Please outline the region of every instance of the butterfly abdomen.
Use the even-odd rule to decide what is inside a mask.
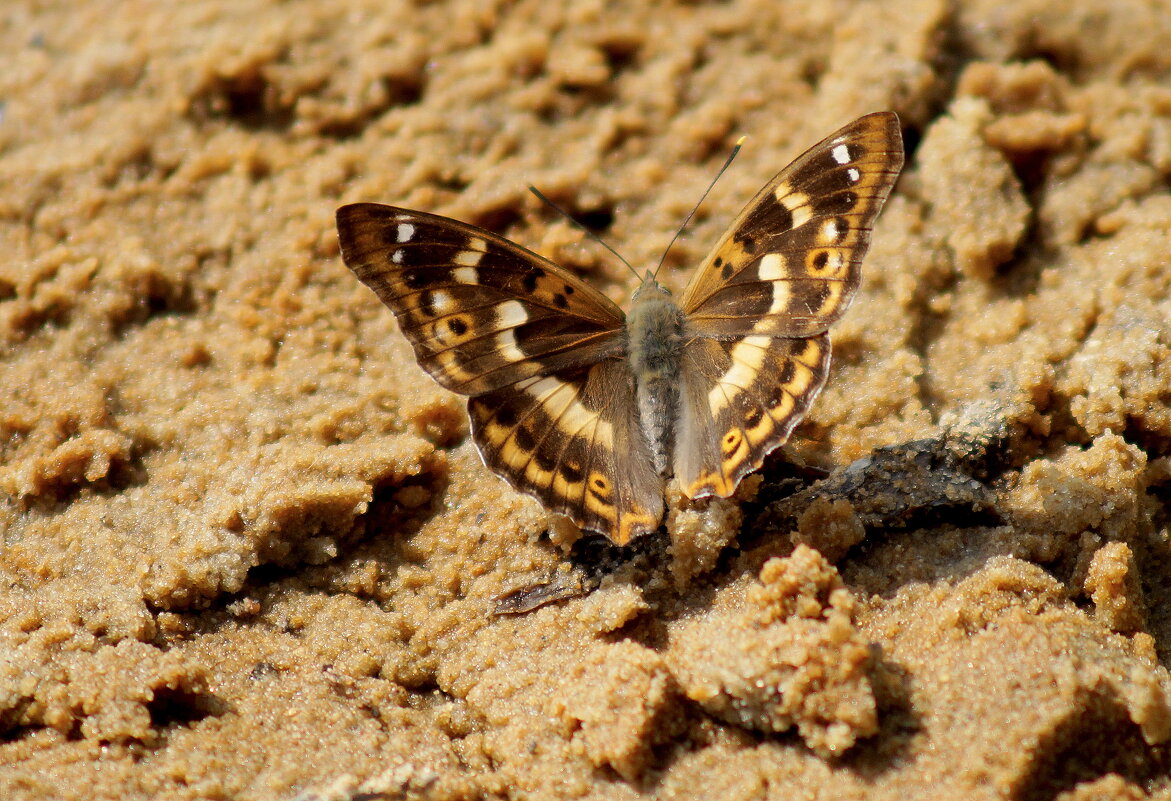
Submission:
[[[640,421],[654,460],[655,466],[660,475],[669,475],[673,458],[677,412],[680,394],[680,375],[684,328],[684,315],[667,291],[652,281],[639,289],[626,322],[627,350],[631,370],[635,379]]]

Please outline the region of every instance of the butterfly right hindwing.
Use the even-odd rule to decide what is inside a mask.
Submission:
[[[809,338],[770,339],[765,337],[750,337],[727,341],[709,339],[697,341],[684,352],[681,409],[674,470],[684,494],[692,498],[714,495],[724,497],[731,495],[745,475],[758,468],[769,451],[786,440],[824,385],[829,373],[830,347],[827,333]]]

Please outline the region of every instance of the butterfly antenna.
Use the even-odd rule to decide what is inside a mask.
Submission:
[[[714,186],[736,157],[747,137],[742,135],[735,144],[724,163],[698,201],[692,209],[668,245],[655,269],[653,276],[657,278],[658,273],[665,261],[666,257],[671,249],[688,225]]]
[[[529,185],[529,189],[534,195],[551,208],[560,214],[571,224],[597,243],[601,245],[621,261],[636,277],[641,279],[636,269],[618,252],[595,233],[573,217],[570,213],[551,200],[533,185]]]

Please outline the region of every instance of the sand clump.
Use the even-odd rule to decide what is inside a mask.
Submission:
[[[1171,14],[1149,1],[1003,2],[648,4],[325,3],[236,4],[208,0],[178,5],[12,6],[0,32],[0,502],[0,798],[467,799],[1116,799],[1171,798],[1171,532],[1171,262]],[[852,117],[885,108],[901,114],[908,164],[877,225],[857,301],[835,329],[831,381],[790,443],[732,502],[675,506],[669,529],[620,551],[586,539],[486,472],[469,442],[462,402],[425,379],[386,309],[341,264],[332,219],[338,204],[372,199],[454,216],[499,232],[577,271],[623,302],[634,285],[624,269],[526,192],[531,182],[594,228],[636,265],[651,266],[741,133],[751,138],[662,269],[676,290],[744,202],[789,159]]]
[[[857,605],[834,570],[817,551],[799,545],[789,558],[768,560],[760,571],[760,584],[749,588],[740,606],[713,610],[681,625],[673,635],[675,645],[668,653],[684,694],[714,716],[745,728],[770,733],[786,732],[795,725],[805,744],[824,758],[839,754],[877,731],[876,703],[868,676],[870,644],[855,631],[853,617]]]

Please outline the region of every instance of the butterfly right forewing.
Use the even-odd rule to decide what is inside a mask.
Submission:
[[[729,337],[738,336],[806,337],[823,332],[845,312],[860,282],[861,263],[869,244],[871,227],[901,170],[904,156],[898,117],[890,112],[877,112],[857,119],[809,149],[774,177],[749,203],[718,242],[686,290],[681,304],[693,329],[703,336]]]

